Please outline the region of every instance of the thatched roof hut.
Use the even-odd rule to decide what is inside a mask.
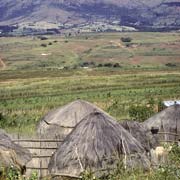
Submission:
[[[159,130],[159,132],[163,132],[168,133],[166,134],[160,134],[162,135],[158,137],[162,140],[168,141],[169,140],[177,140],[178,136],[175,136],[171,134],[168,134],[169,133],[174,133],[179,135],[180,137],[180,105],[176,104],[167,108],[153,116],[144,122],[143,124],[149,128],[150,129],[154,128],[158,128]]]
[[[82,171],[86,170],[90,170],[94,172],[99,175],[101,174],[103,170],[106,172],[111,169],[115,168],[120,159],[125,157],[126,165],[136,166],[140,163],[147,167],[148,161],[143,155],[144,150],[140,143],[128,132],[118,123],[111,117],[105,114],[98,112],[93,112],[85,117],[73,130],[65,139],[63,143],[59,147],[52,157],[49,164],[49,169],[51,174],[58,174],[63,176],[66,175],[79,176]],[[130,158],[131,160],[129,164]],[[143,156],[143,158],[140,157]]]
[[[51,111],[43,117],[37,127],[38,136],[43,139],[51,139],[59,141],[59,139],[62,140],[68,135],[81,120],[89,114],[95,111],[102,112],[106,114],[105,112],[96,106],[88,102],[81,100],[77,100],[75,101],[70,103],[64,106]],[[41,150],[41,154],[46,155],[44,156],[54,153],[55,150],[47,150],[48,148],[55,147],[60,144],[62,143],[60,142],[42,142],[40,146],[47,147],[47,149],[43,149]],[[49,158],[45,158],[41,160],[43,161],[42,162],[45,167],[48,166],[49,162]]]
[[[39,135],[44,138],[57,138],[64,139],[72,130],[76,125],[78,123],[86,116],[91,113],[95,111],[103,112],[103,110],[102,110],[96,106],[88,102],[81,100],[77,100],[75,101],[70,103],[64,106],[51,111],[44,116],[41,120],[37,127],[37,129],[38,135]]]
[[[123,127],[134,137],[140,142],[144,149],[148,152],[150,152],[151,149],[154,148],[158,145],[158,141],[156,137],[152,135],[152,133],[147,127],[142,124],[142,123],[130,120],[126,120],[128,121],[124,121],[120,123],[122,126]]]
[[[29,151],[18,145],[14,143],[11,139],[5,132],[6,131],[0,130],[0,167],[4,167],[5,168],[9,167],[13,167],[18,169],[22,171],[25,170],[25,167],[27,163],[31,160],[31,155]]]

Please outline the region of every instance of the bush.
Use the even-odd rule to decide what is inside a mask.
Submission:
[[[162,104],[162,100],[159,100],[158,103],[158,112],[162,111],[164,107],[163,102]]]
[[[0,113],[0,121],[4,119],[4,117],[2,113]]]
[[[84,62],[79,65],[82,67],[95,67],[95,63],[93,62]]]
[[[47,47],[47,44],[41,44],[41,47]]]
[[[119,63],[115,63],[113,66],[114,68],[118,68],[121,67]]]
[[[97,67],[103,67],[103,64],[100,63],[100,65],[99,63]]]
[[[48,38],[43,36],[42,36],[37,37],[41,40],[48,40]]]
[[[0,177],[1,180],[38,180],[39,178],[38,179],[38,174],[35,172],[34,172],[29,176],[31,177],[23,177],[23,176],[20,172],[20,171],[15,168],[11,167],[7,168],[1,168],[1,172]]]
[[[81,174],[82,180],[98,180],[91,171],[85,171]]]
[[[169,153],[168,159],[166,163],[159,166],[150,177],[149,180],[156,180],[154,179],[163,180],[175,180],[180,179],[180,147],[178,145],[174,144],[172,147],[171,151]]]
[[[134,120],[138,121],[142,121],[142,122],[151,117],[154,113],[154,111],[152,107],[142,106],[144,105],[140,105],[134,106],[136,105],[131,105],[129,109],[129,116]]]
[[[169,67],[176,67],[176,64],[171,63],[167,63],[166,66]]]
[[[5,127],[7,123],[6,119],[2,113],[0,113],[0,127],[3,128]]]
[[[131,42],[132,40],[132,38],[128,37],[122,37],[121,40],[123,42]]]
[[[11,167],[9,168],[5,169],[7,170],[4,169],[5,172],[3,173],[4,175],[3,174],[4,178],[4,179],[9,180],[21,180],[21,175],[19,171],[16,169]]]
[[[105,62],[104,67],[113,67],[113,64],[111,63],[106,63]]]

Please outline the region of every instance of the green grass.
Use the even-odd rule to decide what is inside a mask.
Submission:
[[[104,34],[87,34],[75,37],[65,38],[57,36],[48,36],[49,40],[42,41],[37,38],[25,37],[15,38],[1,38],[0,41],[1,54],[7,66],[6,69],[0,71],[0,113],[2,113],[6,121],[4,128],[11,132],[15,132],[19,131],[24,134],[33,134],[36,126],[42,116],[52,109],[66,104],[79,98],[92,102],[112,115],[118,120],[129,118],[129,107],[133,104],[140,104],[145,105],[152,97],[157,105],[159,100],[176,99],[180,99],[180,73],[179,60],[180,56],[178,49],[180,46],[180,35],[177,33],[106,33]],[[113,63],[117,62],[123,67],[119,68],[95,68],[83,69],[79,67],[79,63],[91,61],[97,63]],[[126,45],[120,42],[120,38],[127,36],[133,39],[131,46],[127,49]],[[47,44],[52,41],[52,45],[45,47],[41,47],[42,42]],[[166,63],[176,64],[176,67],[167,67]],[[49,53],[52,55],[42,57],[41,53]],[[65,66],[69,68],[61,70]]]
[[[9,123],[10,129],[12,129],[13,125],[16,131],[18,126],[26,126],[35,127],[41,117],[51,109],[56,108],[79,98],[89,101],[97,105],[119,120],[129,118],[128,109],[131,104],[146,104],[150,98],[154,98],[157,104],[160,99],[176,99],[180,98],[180,75],[179,71],[171,71],[167,72],[163,71],[135,72],[126,71],[122,72],[117,71],[112,73],[112,71],[108,73],[109,70],[101,72],[91,71],[91,74],[84,71],[79,72],[79,74],[72,75],[70,71],[70,76],[67,75],[63,77],[61,75],[54,77],[47,77],[51,74],[50,70],[45,77],[27,78],[19,79],[19,78],[3,80],[1,78],[0,89],[0,97],[1,101],[0,106],[1,111]]]
[[[31,69],[38,69],[51,68],[56,69],[64,67],[73,68],[71,67],[78,66],[82,62],[92,61],[96,63],[105,63],[110,62],[114,63],[118,62],[125,68],[132,68],[138,65],[142,68],[146,67],[157,69],[158,66],[165,66],[166,63],[176,63],[179,67],[179,59],[180,55],[179,51],[180,41],[180,37],[179,33],[140,33],[108,33],[88,34],[80,35],[75,37],[71,37],[49,36],[47,40],[41,40],[36,37],[19,37],[1,38],[0,43],[1,55],[7,65],[6,69],[12,70]],[[131,45],[127,48],[125,43],[121,42],[121,37],[132,37],[132,42],[127,44]],[[42,47],[41,44],[46,44],[48,47]],[[42,54],[50,54],[46,56],[42,56]],[[53,45],[49,45],[50,42]]]

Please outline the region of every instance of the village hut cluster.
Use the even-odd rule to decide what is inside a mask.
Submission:
[[[133,169],[138,167],[146,170],[150,168],[152,163],[152,157],[154,164],[155,160],[156,151],[163,148],[159,146],[161,141],[166,142],[177,142],[180,135],[180,106],[176,102],[142,123],[131,121],[127,121],[119,122],[101,109],[90,103],[82,100],[78,100],[57,109],[51,111],[41,119],[37,127],[37,134],[40,139],[54,139],[56,144],[57,148],[47,153],[51,156],[42,162],[48,167],[48,173],[53,176],[72,177],[80,177],[81,173],[87,170],[92,172],[98,177],[106,175],[116,168],[118,163],[122,163],[124,167]],[[4,132],[0,133],[0,156],[6,157],[4,151],[11,149],[9,154],[14,153],[20,168],[25,167],[27,162],[30,161],[31,157],[30,153],[18,145],[12,143],[9,137]],[[4,161],[6,166],[11,163],[16,166],[12,158],[10,156],[8,162]],[[50,147],[50,141],[41,143],[41,145]],[[40,152],[46,156],[47,154],[46,150]]]

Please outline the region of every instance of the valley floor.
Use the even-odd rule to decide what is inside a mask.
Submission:
[[[160,101],[180,99],[180,55],[179,51],[180,43],[180,33],[106,33],[104,34],[85,34],[74,37],[47,36],[46,38],[42,37],[22,37],[18,38],[14,37],[4,38],[0,38],[0,52],[1,58],[6,65],[0,71],[0,126],[11,132],[17,132],[25,134],[33,134],[36,126],[42,116],[50,110],[63,105],[79,98],[92,102],[112,115],[118,120],[129,119],[129,108],[133,105],[142,105],[147,106],[152,99],[157,106]],[[131,37],[131,42],[123,42],[121,37]]]

